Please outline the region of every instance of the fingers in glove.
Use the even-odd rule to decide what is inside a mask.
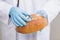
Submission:
[[[27,24],[26,23],[21,17],[17,16],[16,18],[18,22],[22,24],[23,26]]]
[[[19,26],[23,26],[23,24],[21,24],[15,17],[14,20],[15,24],[17,24]]]
[[[27,22],[31,21],[31,18],[22,14],[18,16],[20,16],[25,22]]]
[[[11,20],[12,22],[15,26],[19,26],[13,19],[13,17]]]

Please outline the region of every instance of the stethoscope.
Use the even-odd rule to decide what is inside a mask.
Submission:
[[[28,19],[29,19],[33,18],[29,15],[25,17]],[[17,7],[19,7],[19,1],[21,0],[17,0]]]
[[[17,0],[17,7],[19,7],[19,0]]]

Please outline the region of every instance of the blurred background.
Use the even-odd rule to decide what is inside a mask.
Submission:
[[[1,22],[0,24],[0,40],[1,40]]]
[[[51,27],[50,36],[50,40],[60,40],[60,12],[55,19],[51,22]]]
[[[60,40],[60,14],[58,14],[56,18],[51,22],[51,27],[50,36],[50,40]],[[0,24],[0,40],[1,40],[1,22]]]

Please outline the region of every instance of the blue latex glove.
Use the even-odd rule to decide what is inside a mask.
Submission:
[[[11,21],[12,19],[13,24],[15,24],[17,26],[22,26],[26,25],[27,22],[31,21],[31,16],[25,11],[20,8],[14,7],[13,6],[10,10],[9,14],[10,16]]]
[[[37,11],[37,14],[44,17],[44,19],[45,17],[48,23],[48,16],[45,10],[39,10],[41,11]],[[40,31],[42,31],[41,29]]]

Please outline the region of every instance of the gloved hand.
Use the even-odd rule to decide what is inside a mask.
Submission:
[[[10,18],[14,25],[15,24],[17,26],[23,26],[27,24],[25,23],[31,21],[31,16],[25,11],[20,8],[14,7],[13,6],[10,10],[9,14],[10,16]]]
[[[48,16],[45,10],[39,10],[41,11],[37,11],[37,14],[44,17],[44,19],[45,17],[48,23]],[[40,32],[42,31],[41,29]]]

